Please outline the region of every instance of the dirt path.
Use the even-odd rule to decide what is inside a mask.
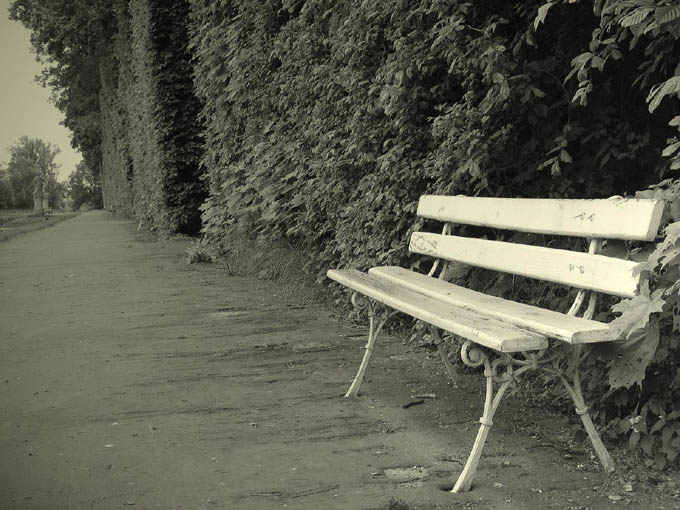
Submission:
[[[651,492],[640,486],[625,494],[621,478],[606,479],[599,471],[586,444],[570,441],[578,427],[572,421],[510,400],[501,408],[472,493],[452,496],[439,488],[454,481],[473,441],[481,405],[479,374],[465,376],[465,389],[455,390],[445,384],[444,371],[435,358],[389,339],[377,349],[361,399],[350,401],[340,398],[360,359],[363,333],[333,321],[324,310],[300,306],[279,297],[268,282],[227,276],[216,265],[185,265],[186,240],[157,241],[136,231],[132,223],[113,220],[95,211],[0,244],[0,509],[271,509],[386,509],[392,496],[407,502],[410,508],[646,508],[652,500],[656,508],[678,508],[671,490]],[[400,407],[418,393],[435,393],[437,398],[407,409]]]

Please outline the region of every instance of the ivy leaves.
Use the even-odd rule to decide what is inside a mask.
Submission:
[[[617,426],[619,433],[627,435],[630,449],[640,449],[647,457],[646,464],[661,468],[677,459],[680,452],[680,415],[676,395],[680,387],[680,371],[678,367],[678,353],[680,346],[680,181],[668,179],[637,194],[638,198],[660,198],[666,202],[663,237],[652,249],[640,250],[636,248],[630,251],[629,257],[640,261],[635,271],[643,274],[646,282],[640,296],[622,301],[613,307],[613,311],[622,314],[610,324],[624,339],[607,357],[607,380],[618,411],[609,422],[610,426]]]
[[[653,359],[659,344],[660,332],[658,320],[650,320],[650,314],[661,310],[664,304],[663,301],[655,303],[636,303],[632,305],[634,313],[630,314],[638,318],[636,323],[629,325],[633,328],[626,333],[626,341],[617,348],[613,360],[609,366],[608,381],[610,387],[614,389],[623,387],[627,388],[635,384],[642,385],[648,367]],[[643,328],[638,326],[644,322]],[[624,311],[620,309],[616,311]]]
[[[630,387],[633,383],[641,386],[645,377],[645,371],[654,359],[659,344],[661,323],[670,323],[665,329],[673,333],[680,329],[680,317],[678,307],[680,284],[680,220],[666,226],[664,230],[665,237],[636,268],[636,273],[643,273],[645,279],[641,294],[631,299],[625,299],[612,307],[612,311],[622,314],[610,323],[610,327],[620,337],[626,340],[619,347],[610,365],[609,382],[611,388]],[[658,188],[657,196],[663,196],[665,190]],[[649,288],[650,282],[654,289],[650,294]],[[680,185],[677,181],[673,187]]]
[[[625,299],[612,307],[612,311],[620,313],[622,315],[610,323],[610,329],[615,332],[615,336],[629,340],[633,337],[637,340],[639,340],[638,332],[650,330],[650,316],[654,313],[662,312],[665,302],[662,296],[663,291],[657,290],[651,296],[645,295],[640,295],[630,299]]]
[[[611,388],[629,387],[634,384],[642,385],[648,366],[652,361],[659,343],[660,330],[658,317],[652,317],[652,315],[663,311],[665,303],[661,290],[653,292],[652,296],[639,295],[631,299],[623,300],[612,308],[613,312],[618,312],[622,315],[610,323],[611,330],[626,340],[617,348],[609,367],[608,381]]]
[[[533,24],[534,30],[538,30],[539,25],[544,22],[549,10],[553,7],[554,3],[551,1],[539,7],[538,11]]]
[[[664,98],[668,96],[676,96],[680,94],[680,76],[675,76],[670,78],[662,83],[651,88],[647,99],[650,113],[653,113],[659,106]],[[677,125],[678,121],[673,118],[671,125]],[[668,154],[664,154],[666,157]]]
[[[581,106],[587,106],[594,92],[606,85],[616,71],[612,71],[608,62],[626,60],[630,61],[628,67],[638,69],[633,84],[645,90],[649,113],[656,113],[665,97],[680,97],[680,81],[676,57],[679,46],[680,32],[680,6],[657,0],[612,0],[595,6],[594,13],[600,25],[593,30],[587,50],[573,57],[570,70],[565,79],[565,84],[576,77],[579,85],[572,98],[572,102]],[[662,151],[663,157],[670,157],[669,170],[680,170],[680,143],[677,135],[668,139],[666,148]],[[557,4],[565,4],[568,0],[553,0],[539,7],[533,28],[538,31],[540,23],[545,23],[548,11]],[[644,58],[640,59],[638,53],[632,53],[641,40],[644,44]],[[674,118],[668,125],[679,128],[680,122]],[[628,49],[623,45],[627,41]]]

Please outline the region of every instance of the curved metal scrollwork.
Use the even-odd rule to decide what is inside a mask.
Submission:
[[[470,367],[478,367],[484,365],[485,370],[484,373],[486,377],[491,377],[494,381],[499,383],[512,381],[517,376],[526,371],[538,368],[543,352],[539,351],[535,353],[521,352],[524,359],[514,358],[509,353],[499,353],[497,358],[490,360],[489,356],[485,351],[472,341],[466,340],[461,348],[461,358],[464,364]],[[499,375],[504,369],[503,373]]]
[[[479,420],[480,428],[473,448],[462,472],[455,484],[452,492],[463,492],[469,490],[490,428],[493,424],[493,417],[504,394],[522,373],[539,368],[543,370],[557,375],[574,401],[576,412],[582,421],[595,450],[606,471],[614,471],[614,462],[602,442],[592,422],[582,394],[580,376],[578,367],[581,360],[581,345],[574,348],[573,357],[565,370],[558,367],[550,368],[545,365],[555,365],[555,358],[544,359],[545,350],[534,352],[521,352],[521,358],[513,358],[509,353],[500,353],[491,361],[487,352],[469,340],[461,346],[461,358],[466,365],[472,367],[484,366],[484,375],[486,379],[486,395],[483,414]]]
[[[461,359],[465,365],[473,368],[489,363],[488,357],[485,352],[480,349],[476,344],[469,340],[466,340],[461,347]]]
[[[498,357],[491,361],[487,352],[468,339],[461,348],[461,359],[467,366],[474,367],[484,366],[484,375],[486,379],[486,394],[483,413],[479,420],[480,428],[473,448],[462,472],[453,488],[452,492],[463,492],[469,490],[490,428],[493,424],[493,418],[503,396],[509,386],[515,382],[517,376],[526,371],[534,369],[538,366],[538,356],[533,358],[517,359],[506,353],[497,353]],[[494,384],[498,384],[498,388],[494,388]]]
[[[354,292],[351,297],[351,301],[356,312],[360,314],[366,311],[368,312],[369,319],[374,318],[377,323],[383,323],[397,313],[397,311],[377,301],[357,292]]]
[[[381,322],[385,322],[394,315],[399,312],[386,306],[381,303],[374,303],[374,314],[377,321]]]

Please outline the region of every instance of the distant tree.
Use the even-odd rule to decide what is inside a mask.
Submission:
[[[0,168],[0,209],[8,209],[14,207],[14,194],[6,168]]]
[[[56,186],[56,174],[58,166],[54,159],[60,152],[59,148],[38,138],[31,138],[23,135],[16,143],[9,148],[11,158],[7,168],[7,173],[11,187],[13,191],[14,207],[21,208],[33,208],[33,195],[37,186],[45,187],[50,195]]]
[[[45,66],[39,81],[52,90],[52,101],[65,115],[64,125],[73,132],[72,145],[80,150],[95,175],[99,175],[101,133],[99,103],[99,95],[101,85],[99,71],[101,62],[111,59],[112,37],[116,30],[116,21],[112,2],[105,0],[13,0],[9,7],[9,18],[20,22],[31,31],[31,42],[40,62]]]
[[[83,204],[87,204],[95,208],[102,208],[102,202],[101,187],[98,180],[89,169],[85,161],[81,161],[73,172],[69,175],[67,187],[70,195],[73,201],[73,206],[74,210],[78,210]]]

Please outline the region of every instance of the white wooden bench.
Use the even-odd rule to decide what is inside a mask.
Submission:
[[[455,379],[455,371],[441,342],[439,328],[465,338],[461,351],[462,361],[469,366],[483,366],[486,379],[486,396],[478,434],[468,460],[452,491],[461,492],[469,490],[496,410],[506,389],[522,373],[536,369],[551,370],[557,374],[571,397],[601,463],[606,471],[614,471],[614,463],[592,422],[582,393],[579,366],[584,354],[582,344],[619,340],[618,335],[607,324],[592,320],[598,292],[624,297],[634,297],[639,291],[641,276],[632,274],[635,262],[597,254],[605,239],[654,240],[663,212],[663,201],[615,198],[605,200],[514,199],[424,195],[419,202],[417,216],[444,222],[443,233],[413,232],[408,249],[414,253],[429,255],[437,259],[428,276],[398,267],[374,267],[366,273],[350,269],[328,271],[328,277],[353,290],[352,301],[356,308],[368,311],[370,329],[363,359],[357,374],[345,396],[356,398],[377,338],[387,319],[397,312],[405,313],[427,324],[451,376]],[[440,277],[449,261],[565,284],[580,289],[570,310],[565,314],[491,296],[447,282],[434,276],[440,265]],[[590,238],[588,252],[582,252],[449,235],[451,225],[455,223],[534,233]],[[549,349],[559,345],[572,347],[571,360],[567,366],[555,368]],[[577,317],[588,296],[588,302],[581,316]]]

